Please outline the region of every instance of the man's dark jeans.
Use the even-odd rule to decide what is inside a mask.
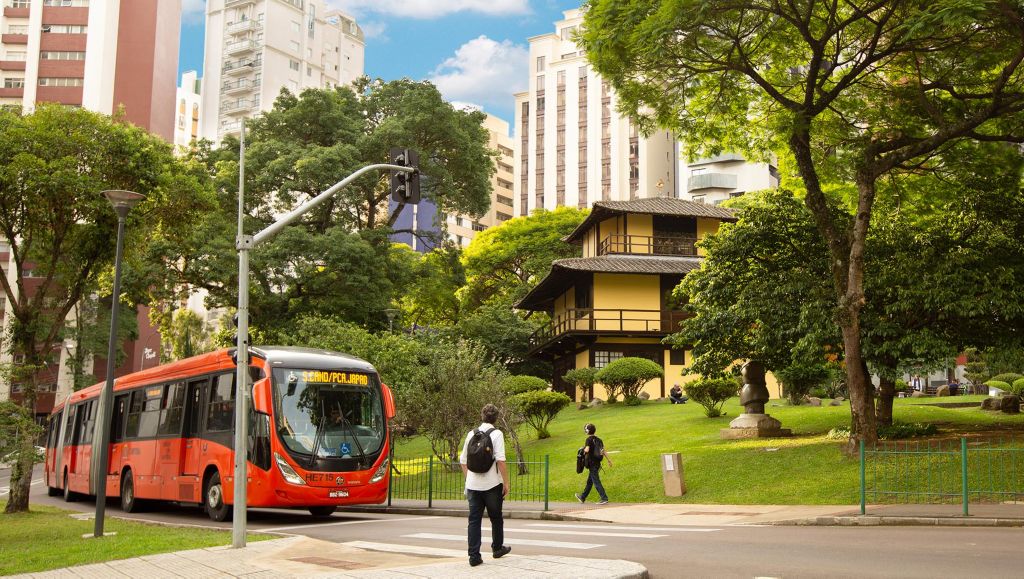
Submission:
[[[491,544],[492,552],[501,548],[504,544],[502,508],[503,498],[503,483],[498,485],[486,491],[467,490],[467,496],[469,504],[468,539],[468,555],[471,560],[480,558],[481,536],[481,524],[485,507],[491,524],[492,540]]]
[[[599,476],[600,463],[588,466],[589,473],[586,485],[584,490],[579,497],[585,501],[592,488],[596,488],[601,500],[606,501],[609,499],[608,498]]]

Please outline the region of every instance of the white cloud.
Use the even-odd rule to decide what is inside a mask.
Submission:
[[[360,22],[359,25],[363,32],[366,38],[372,38],[386,40],[387,36],[385,35],[386,25],[384,22],[376,21],[369,21],[365,22]]]
[[[513,93],[527,90],[529,50],[524,46],[517,45],[508,40],[498,42],[485,36],[480,36],[464,44],[457,49],[454,56],[447,59],[432,72],[428,79],[435,84],[447,100],[484,106],[492,105],[507,108],[511,102]]]
[[[494,16],[503,16],[529,13],[529,0],[329,0],[330,4],[357,16],[371,12],[393,16],[426,19],[432,19],[459,12],[474,12]]]
[[[206,0],[182,0],[182,17],[185,22],[201,22],[205,19]]]

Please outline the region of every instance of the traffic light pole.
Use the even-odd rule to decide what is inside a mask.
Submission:
[[[247,527],[248,437],[247,421],[251,395],[248,386],[248,346],[249,253],[256,245],[270,238],[304,214],[320,205],[344,187],[367,172],[378,170],[387,170],[411,173],[418,171],[417,167],[388,164],[374,164],[363,167],[253,236],[243,235],[244,187],[243,182],[244,152],[240,157],[238,234],[235,245],[239,255],[239,287],[237,321],[238,332],[236,358],[237,367],[236,382],[238,386],[236,397],[235,422],[236,426],[234,442],[235,454],[233,492],[234,502],[233,507],[232,548],[245,548]],[[242,139],[244,144],[244,127]]]

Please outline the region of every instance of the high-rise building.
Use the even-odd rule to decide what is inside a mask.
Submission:
[[[459,247],[466,247],[479,232],[513,218],[513,151],[508,122],[488,113],[483,123],[489,134],[488,148],[498,151],[496,162],[496,171],[491,180],[491,199],[489,211],[478,219],[463,215],[442,215],[434,204],[424,198],[419,204],[406,207],[393,228],[404,231],[392,237],[395,241],[409,245],[416,251],[427,252],[434,248],[431,238],[440,239],[442,235]],[[391,209],[395,208],[392,201]]]
[[[127,120],[172,143],[175,135],[174,113],[181,11],[181,0],[5,0],[0,18],[0,106],[14,106],[30,112],[37,103],[48,102],[82,107],[105,114],[123,113]],[[50,346],[54,362],[36,373],[38,388],[36,416],[48,415],[56,400],[71,390],[72,378],[68,364],[78,345],[72,341]],[[121,346],[127,358],[114,372],[119,376],[142,368],[145,346],[159,343],[159,332],[148,323],[148,308],[140,307],[136,312],[140,337]],[[0,239],[0,267],[13,288],[18,274],[8,240]],[[8,332],[12,319],[11,304],[0,298],[0,331]],[[21,385],[0,380],[0,400],[20,397]],[[33,263],[22,263],[26,294],[40,285],[32,276]],[[99,358],[94,365],[87,364],[84,372],[91,372],[100,380],[105,378],[105,363]],[[21,355],[0,350],[0,364],[18,363]],[[77,307],[68,316],[67,323],[74,323]]]
[[[173,139],[173,101],[176,83],[181,6],[180,0],[5,0],[0,22],[0,105],[18,105],[29,111],[36,102],[54,102],[83,107],[111,115],[123,107],[127,120],[162,137],[169,142]]]
[[[683,177],[680,181],[683,189],[682,198],[698,202],[713,204],[717,205],[728,199],[742,195],[747,192],[778,187],[780,176],[774,163],[758,162],[748,162],[742,155],[735,153],[726,153],[713,157],[705,158],[682,164],[680,173]]]
[[[529,38],[530,79],[528,91],[515,95],[515,145],[517,162],[514,170],[515,206],[517,215],[526,215],[534,209],[567,206],[590,207],[595,201],[616,201],[652,197],[675,197],[677,143],[669,132],[658,130],[648,137],[639,135],[637,124],[615,112],[616,94],[589,66],[584,53],[572,39],[583,18],[581,9],[564,11],[564,19],[555,23],[555,32]]]
[[[201,94],[202,80],[198,78],[197,71],[186,71],[181,78],[181,84],[177,89],[174,142],[177,149],[189,146],[191,142],[200,138],[201,106]]]
[[[323,0],[209,0],[207,4],[201,135],[218,143],[225,135],[239,133],[242,119],[270,109],[283,87],[296,94],[307,88],[324,88],[349,84],[363,74],[364,56],[364,35],[353,18],[337,10],[326,11]]]

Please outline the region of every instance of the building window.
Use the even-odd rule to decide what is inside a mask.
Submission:
[[[24,88],[24,78],[5,78],[3,84],[3,88]]]
[[[560,34],[562,41],[571,41],[574,33],[576,30],[576,26],[572,26],[561,29]]]
[[[26,60],[26,52],[12,52],[7,53],[4,60],[21,62]]]
[[[290,25],[292,33],[293,32],[300,32],[301,27],[299,22],[295,21],[291,21]]]
[[[83,78],[67,77],[39,77],[39,86],[66,87],[78,87],[83,86]]]
[[[40,58],[44,60],[85,60],[85,52],[75,51],[44,51],[40,53]]]
[[[308,66],[307,64],[307,76],[312,76],[312,70],[311,66]]]
[[[8,25],[7,30],[8,34],[20,35],[24,35],[28,33],[28,25]]]
[[[543,72],[545,69],[545,56],[540,56],[536,58],[536,72]]]
[[[65,34],[87,34],[87,26],[83,25],[73,25],[47,24],[42,26],[42,33]]]
[[[11,8],[29,8],[31,4],[31,0],[11,0],[10,5]],[[52,0],[47,0],[48,2]]]
[[[620,351],[604,351],[596,350],[593,352],[594,358],[594,368],[599,369],[606,367],[610,363],[623,357],[623,353]]]
[[[556,82],[558,86],[564,86],[566,81],[566,75],[565,70],[559,70],[556,74]]]
[[[695,168],[691,169],[691,176],[693,176],[701,174],[706,172],[708,168],[702,167],[698,167],[700,168]]]
[[[294,41],[290,41],[289,44],[290,48],[293,53],[298,53],[300,50],[300,46],[298,42]]]
[[[496,219],[501,222],[503,222],[512,219],[512,216],[508,214],[501,212],[496,212]],[[511,204],[511,199],[509,204],[510,206]]]
[[[300,63],[297,61],[293,60],[289,60],[289,68],[293,71],[299,71],[300,69]]]

